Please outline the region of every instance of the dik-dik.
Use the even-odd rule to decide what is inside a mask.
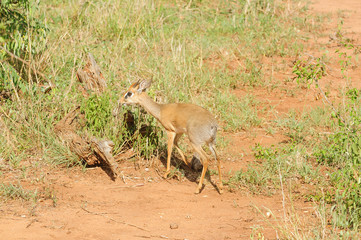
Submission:
[[[223,191],[223,187],[221,173],[221,164],[214,147],[216,138],[217,127],[218,127],[216,119],[210,112],[203,108],[193,104],[179,103],[161,104],[157,103],[150,98],[145,91],[151,86],[151,81],[147,80],[141,80],[132,84],[119,101],[119,104],[136,104],[142,106],[145,110],[159,121],[165,129],[167,134],[168,153],[167,158],[167,168],[163,178],[166,178],[170,172],[170,162],[173,146],[174,145],[178,151],[182,159],[187,166],[190,166],[178,144],[178,141],[184,133],[188,136],[190,142],[195,152],[199,155],[203,165],[202,174],[196,191],[197,195],[203,187],[203,181],[208,165],[209,157],[203,149],[202,145],[207,144],[217,161],[219,180],[218,190],[221,194]]]

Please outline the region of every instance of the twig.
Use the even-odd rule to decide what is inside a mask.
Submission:
[[[163,177],[159,171],[159,169],[157,168],[155,168],[156,173],[160,176],[160,178],[166,181],[167,183],[172,184],[168,179]]]
[[[144,236],[136,235],[133,237],[142,238],[148,238],[146,239],[155,238],[167,239],[176,240],[184,240],[184,238],[170,238],[166,236],[162,235],[156,235]]]
[[[285,222],[287,221],[287,217],[285,203],[285,197],[282,178],[280,167],[280,163],[278,163],[278,167],[280,182],[281,186],[282,200],[283,212],[284,216],[284,220]]]
[[[40,75],[43,79],[47,81],[51,87],[53,87],[55,86],[44,74],[37,70],[36,69],[35,67],[31,65],[32,64],[28,62],[12,53],[6,49],[4,47],[0,46],[0,49],[4,50],[5,52],[13,58],[14,58],[19,61],[29,66],[36,74]]]
[[[131,188],[142,187],[145,185],[143,184],[135,184],[137,185],[125,186],[117,186],[109,188],[108,189],[124,188]]]
[[[331,70],[333,70],[333,68],[329,66],[323,61],[322,60],[321,58],[317,58],[326,66],[325,67]],[[316,59],[316,57],[315,57],[312,55],[308,53],[305,53],[303,54],[309,57],[313,59],[312,60]]]
[[[148,230],[133,224],[127,223],[124,221],[118,221],[101,213],[92,212],[81,206],[81,209],[90,214],[101,216],[106,218],[117,223],[119,223],[129,226],[137,228],[143,231],[151,232]]]
[[[30,223],[25,227],[28,228],[35,222],[38,222],[38,220],[36,219],[31,220]]]
[[[156,237],[164,239],[169,239],[169,237],[162,235],[156,236],[158,235],[151,235],[151,237]],[[182,240],[180,239],[175,239],[178,240]]]

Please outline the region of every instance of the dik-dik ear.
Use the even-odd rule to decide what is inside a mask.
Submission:
[[[152,82],[152,80],[141,80],[140,82],[139,80],[139,85],[137,90],[139,93],[142,92],[146,91],[147,88],[149,88]]]

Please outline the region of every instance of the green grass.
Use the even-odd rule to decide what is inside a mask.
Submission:
[[[2,197],[4,199],[20,199],[28,201],[30,200],[34,202],[36,202],[38,198],[38,194],[37,191],[25,190],[21,185],[17,184],[7,184],[3,183],[1,184],[0,185],[0,197]]]
[[[302,44],[297,41],[299,35],[293,26],[294,22],[283,14],[285,10],[283,4],[277,1],[245,2],[233,2],[213,1],[209,4],[197,0],[189,7],[186,2],[168,1],[129,1],[87,2],[74,2],[52,1],[31,4],[30,14],[45,25],[42,39],[34,32],[30,41],[37,49],[32,56],[26,56],[56,85],[49,94],[44,94],[38,84],[24,82],[15,71],[11,76],[13,83],[5,86],[14,92],[14,100],[3,103],[2,110],[5,114],[3,121],[8,127],[11,138],[2,138],[3,145],[13,150],[5,153],[5,158],[9,158],[13,151],[17,156],[34,152],[51,163],[73,165],[77,158],[60,144],[53,132],[52,126],[79,103],[86,109],[86,126],[82,131],[89,131],[99,137],[111,138],[116,144],[115,152],[119,152],[129,141],[129,136],[119,120],[113,119],[109,111],[116,106],[116,100],[131,82],[140,78],[152,78],[154,83],[149,92],[151,96],[159,96],[162,102],[192,102],[205,107],[215,114],[226,131],[237,131],[261,125],[263,120],[258,115],[258,102],[250,95],[240,99],[233,94],[234,89],[246,85],[250,86],[263,85],[262,57],[293,56],[302,50]],[[99,64],[108,82],[108,91],[96,99],[92,97],[85,102],[77,88],[78,84],[75,77],[76,70],[85,64],[85,57],[88,52],[92,53]],[[135,144],[146,145],[146,158],[151,157],[159,140],[150,141],[138,139]],[[155,126],[155,122],[148,118],[139,116],[141,120],[138,127],[146,121],[148,125]],[[32,75],[28,80],[46,82],[42,79]],[[22,96],[17,96],[18,89],[22,90]],[[106,115],[97,117],[99,110]],[[162,137],[157,133],[154,138]],[[45,43],[47,47],[40,49]],[[12,146],[16,143],[16,149]]]

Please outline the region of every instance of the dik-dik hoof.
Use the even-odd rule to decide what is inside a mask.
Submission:
[[[164,175],[163,178],[166,179],[167,179],[170,172],[171,171],[167,171]]]
[[[203,185],[198,185],[197,190],[196,189],[195,194],[199,194],[202,190],[204,185],[202,184]]]

